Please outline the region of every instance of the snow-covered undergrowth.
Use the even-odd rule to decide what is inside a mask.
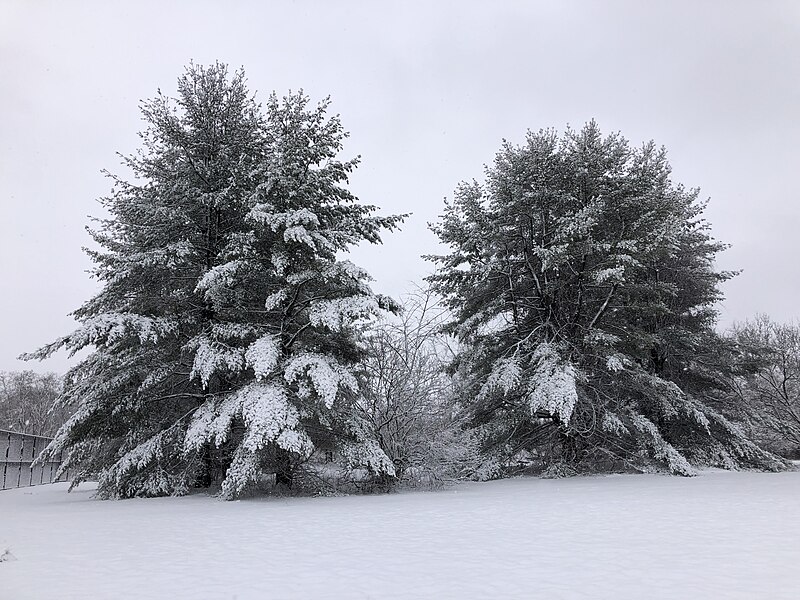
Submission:
[[[8,548],[18,560],[0,563],[0,600],[61,599],[142,599],[431,598],[722,598],[763,599],[798,598],[800,580],[800,472],[774,474],[710,472],[691,479],[655,475],[588,477],[552,480],[520,479],[464,484],[436,492],[326,498],[271,498],[224,502],[202,495],[144,500],[96,501],[84,486],[68,495],[64,484],[0,492],[0,548]]]

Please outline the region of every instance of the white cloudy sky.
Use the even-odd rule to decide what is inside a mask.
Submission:
[[[800,289],[800,194],[797,182],[800,135],[800,3],[793,1],[735,1],[369,2],[201,2],[0,0],[0,370],[31,369],[64,371],[69,361],[62,355],[38,366],[18,362],[14,358],[70,331],[75,323],[67,316],[97,289],[84,272],[90,265],[80,249],[90,241],[82,228],[100,211],[96,199],[111,189],[99,170],[118,168],[116,152],[129,153],[138,146],[138,100],[152,96],[158,88],[171,93],[185,63],[220,61],[245,68],[251,87],[262,95],[303,87],[315,100],[330,94],[351,136],[347,152],[364,156],[351,187],[363,201],[380,205],[384,212],[414,212],[401,233],[388,235],[382,248],[357,250],[355,260],[374,273],[378,290],[397,295],[430,269],[418,256],[436,250],[435,236],[426,229],[460,180],[480,177],[504,138],[521,142],[527,128],[579,126],[594,116],[606,131],[619,130],[636,144],[651,138],[669,148],[675,179],[712,197],[708,217],[718,238],[734,245],[719,260],[720,267],[743,269],[742,275],[725,287],[727,299],[721,309],[723,326],[763,311],[785,321],[800,316],[796,303]]]

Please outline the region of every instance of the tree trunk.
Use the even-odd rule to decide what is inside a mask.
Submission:
[[[561,455],[563,462],[572,465],[579,463],[582,458],[582,452],[579,446],[579,441],[577,437],[568,435],[567,433],[563,431],[559,433],[559,438],[561,446]]]
[[[276,485],[283,485],[290,489],[293,487],[294,467],[291,454],[284,450],[279,449],[276,453],[276,464],[275,481]]]
[[[201,466],[198,472],[195,484],[197,488],[206,488],[210,487],[213,481],[212,470],[213,470],[211,454],[208,446],[204,446],[201,458]]]
[[[217,487],[221,484],[230,465],[230,459],[224,450],[217,449],[212,445],[205,445],[200,458],[201,462],[195,481],[195,487],[202,488]]]

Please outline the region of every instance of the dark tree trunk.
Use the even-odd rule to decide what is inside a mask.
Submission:
[[[294,467],[291,454],[283,450],[278,450],[276,453],[276,466],[275,481],[276,485],[283,485],[290,489],[293,487]]]
[[[574,465],[580,462],[583,457],[583,451],[580,445],[580,440],[574,435],[571,436],[564,432],[559,432],[559,439],[561,447],[561,456],[563,461],[568,464]]]
[[[199,469],[195,484],[199,488],[207,488],[211,486],[213,482],[213,467],[211,455],[209,447],[207,445],[203,450],[201,458],[201,466]]]
[[[664,374],[667,360],[667,355],[657,346],[651,349],[651,361],[653,368],[653,373],[660,376]]]
[[[211,445],[206,445],[203,450],[200,458],[201,463],[198,469],[195,481],[195,486],[199,488],[206,488],[219,486],[223,480],[231,462],[228,454],[223,450],[218,449]]]

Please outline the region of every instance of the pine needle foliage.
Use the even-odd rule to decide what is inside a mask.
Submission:
[[[355,369],[360,358],[358,324],[394,304],[371,291],[367,272],[336,256],[361,242],[380,243],[380,231],[397,228],[404,216],[375,216],[376,207],[362,204],[345,186],[359,161],[338,159],[346,134],[338,117],[328,115],[329,100],[313,107],[302,91],[279,98],[273,93],[262,108],[249,93],[243,71],[230,74],[222,63],[206,67],[191,64],[179,79],[176,98],[160,94],[140,106],[146,126],[140,151],[123,159],[132,177],[113,176],[114,192],[102,202],[109,216],[90,231],[99,249],[89,251],[103,289],[74,313],[79,329],[27,357],[41,359],[64,347],[72,353],[88,347],[94,351],[66,375],[62,401],[76,411],[49,446],[49,453],[67,452],[64,467],[79,473],[75,481],[97,476],[101,496],[120,497],[183,494],[198,485],[220,484],[223,497],[235,498],[268,473],[290,486],[295,466],[309,457],[317,445],[338,444],[375,472],[392,471],[391,462],[364,433],[350,408],[358,390]]]
[[[522,146],[505,142],[482,182],[462,182],[433,230],[450,252],[432,258],[438,270],[428,279],[455,315],[447,328],[460,339],[463,349],[453,365],[468,383],[465,393],[472,399],[473,426],[483,432],[486,448],[507,459],[524,451],[546,461],[607,468],[663,469],[690,476],[697,465],[780,468],[782,463],[753,444],[708,401],[725,386],[719,366],[727,344],[715,332],[715,304],[722,296],[718,285],[735,274],[714,270],[714,256],[726,247],[711,236],[698,191],[673,183],[665,150],[651,142],[635,149],[621,134],[603,135],[594,120],[579,130],[529,132]]]

